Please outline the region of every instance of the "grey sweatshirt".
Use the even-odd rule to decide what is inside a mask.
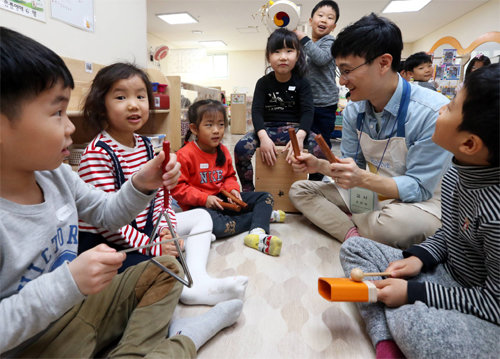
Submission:
[[[307,56],[307,60],[308,72],[306,77],[311,85],[315,107],[324,107],[331,106],[338,103],[339,97],[339,92],[335,80],[335,75],[336,65],[331,53],[331,48],[334,42],[334,37],[331,35],[327,35],[314,42],[307,36],[302,39],[301,43]]]
[[[67,165],[63,165],[55,170],[35,172],[37,182],[43,191],[44,202],[36,205],[22,205],[0,198],[0,324],[2,328],[0,338],[0,354],[10,350],[43,331],[66,312],[85,298],[78,288],[69,270],[68,263],[76,258],[78,245],[78,217],[96,226],[116,230],[133,220],[138,213],[146,207],[155,194],[145,195],[134,188],[131,181],[126,181],[120,191],[110,194],[88,185]]]

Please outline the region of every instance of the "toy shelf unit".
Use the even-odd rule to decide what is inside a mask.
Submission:
[[[221,99],[221,90],[218,88],[207,87],[189,83],[185,82],[181,82],[180,85],[180,138],[183,143],[186,134],[189,127],[189,121],[187,117],[188,108],[195,102],[199,100],[210,99],[220,101]]]

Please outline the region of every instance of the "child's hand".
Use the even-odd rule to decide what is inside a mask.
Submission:
[[[161,244],[162,251],[162,255],[170,255],[176,257],[179,255],[179,254],[176,247],[174,242],[169,242]],[[171,233],[167,227],[163,228],[160,234],[160,241],[167,240],[173,238]],[[184,247],[184,240],[179,240],[179,246],[182,251]]]
[[[162,164],[166,154],[162,151],[159,154],[145,164],[137,173],[133,175],[132,180],[135,187],[142,192],[146,194],[163,186],[170,190],[176,186],[181,173],[180,170],[181,165],[177,161],[176,155],[172,153],[170,155],[170,159],[166,167],[166,173],[162,175]]]
[[[423,266],[423,262],[416,256],[412,256],[407,258],[400,260],[395,261],[390,263],[385,272],[391,272],[391,277],[396,278],[400,278],[411,277],[415,276],[419,274]]]
[[[76,259],[69,263],[69,269],[81,293],[85,295],[95,294],[103,290],[111,281],[116,274],[126,257],[125,253],[118,253],[115,249],[111,248],[104,244],[101,244],[80,254]]]
[[[267,137],[260,141],[260,149],[262,160],[265,163],[270,166],[274,166],[276,162],[276,153],[277,155],[276,147],[274,143],[270,138],[266,136]]]
[[[407,304],[408,300],[407,291],[407,281],[402,279],[390,278],[388,279],[373,281],[373,284],[378,288],[377,293],[377,300],[384,303],[389,307],[398,307],[402,305]]]
[[[218,203],[221,202],[222,202],[222,200],[216,196],[212,195],[209,195],[206,202],[205,207],[217,210],[217,209],[221,210],[225,209]]]
[[[242,200],[242,198],[240,192],[237,190],[234,189],[229,192],[237,198],[241,200]],[[234,203],[229,197],[228,200],[230,203]]]

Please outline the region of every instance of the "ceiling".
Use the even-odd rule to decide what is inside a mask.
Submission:
[[[172,49],[203,48],[197,41],[216,40],[223,40],[228,46],[220,50],[233,51],[260,50],[264,48],[269,33],[262,21],[262,16],[259,10],[268,2],[265,0],[147,0],[147,22],[148,32],[159,38]],[[489,0],[432,0],[428,5],[418,12],[414,13],[382,14],[395,22],[401,28],[404,42],[411,43],[464,15],[487,2]],[[364,15],[374,12],[380,14],[390,0],[336,0],[339,5],[340,15],[334,35],[338,34],[341,29]],[[199,21],[197,24],[169,25],[158,18],[155,14],[187,12]],[[307,24],[313,7],[320,0],[294,0],[296,4],[301,6],[300,24]],[[194,30],[201,30],[202,34],[193,33]]]

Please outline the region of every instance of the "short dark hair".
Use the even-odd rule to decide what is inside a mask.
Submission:
[[[336,15],[335,23],[337,23],[338,20],[340,15],[339,11],[339,7],[337,3],[335,1],[329,0],[322,0],[313,7],[311,14],[311,18],[312,18],[317,10],[322,7],[327,6],[331,8],[335,11]]]
[[[414,68],[415,68],[421,65],[421,64],[430,63],[432,64],[432,57],[426,53],[422,51],[423,52],[418,52],[411,55],[405,60],[404,65],[405,63],[404,70],[409,71],[413,72]]]
[[[33,99],[42,92],[53,87],[57,82],[62,81],[63,87],[75,88],[72,76],[64,62],[57,54],[37,41],[5,27],[0,27],[0,75],[1,81],[0,93],[1,113],[7,116],[8,120],[15,120],[20,114],[20,108],[23,102]]]
[[[228,121],[226,109],[224,105],[220,101],[209,99],[202,100],[198,100],[189,107],[187,116],[190,124],[194,124],[198,129],[205,113],[215,113],[219,112],[223,115],[225,127],[229,126],[228,125]],[[226,162],[225,154],[222,150],[220,144],[217,147],[216,165],[220,167]],[[191,136],[191,130],[188,130],[185,136],[184,144],[188,143]]]
[[[339,57],[354,56],[364,57],[369,64],[377,57],[388,52],[393,58],[391,66],[392,70],[397,72],[403,47],[402,35],[400,29],[392,22],[388,18],[380,17],[373,13],[363,17],[359,20],[343,29],[338,35],[331,49],[332,55],[335,58]]]
[[[299,41],[297,35],[293,32],[284,28],[277,28],[268,38],[266,48],[266,58],[269,62],[269,55],[277,50],[283,49],[284,47],[293,48],[298,52],[298,58],[294,68],[293,68],[292,72],[296,74],[301,77],[305,75],[307,70],[306,65],[306,59],[305,54]]]
[[[496,63],[486,66],[484,66],[473,72],[465,79],[463,90],[466,90],[466,97],[463,104],[462,111],[462,122],[457,129],[475,134],[480,137],[488,149],[489,154],[488,161],[492,166],[499,167],[499,140],[500,128],[499,124],[500,112],[500,64]]]
[[[129,78],[133,76],[139,76],[143,81],[146,87],[150,112],[154,110],[154,100],[152,86],[147,75],[142,69],[131,63],[126,63],[120,62],[105,67],[99,70],[95,76],[83,107],[83,114],[86,126],[92,126],[94,130],[101,131],[106,128],[108,121],[105,103],[105,97],[107,93],[112,87],[114,83],[120,80]]]
[[[477,55],[469,61],[469,63],[465,72],[465,79],[472,71],[473,73],[472,69],[477,62],[482,62],[484,67],[491,64],[491,60],[486,56],[482,54],[478,54],[480,55]]]

